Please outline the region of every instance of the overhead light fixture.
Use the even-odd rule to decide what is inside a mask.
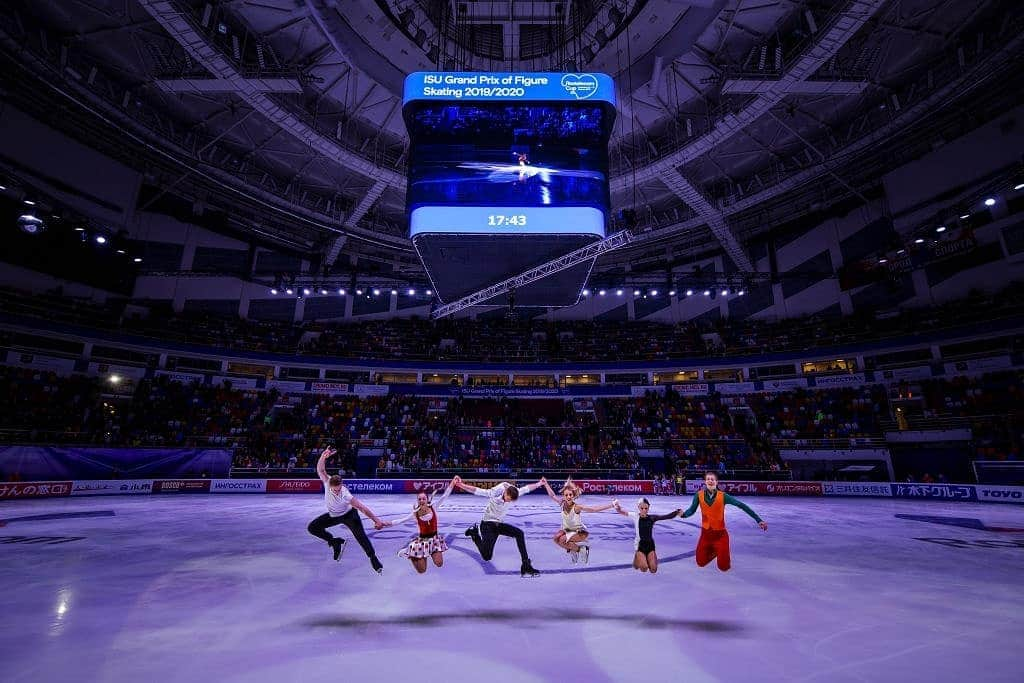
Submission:
[[[8,188],[6,186],[2,185],[0,185],[0,191],[4,191]]]
[[[77,232],[84,232],[85,228],[81,226],[78,226],[73,229]]]
[[[707,297],[711,295],[711,291],[709,289],[705,289],[703,292],[703,296]]]
[[[409,296],[415,296],[417,290],[410,288],[407,292]]]
[[[885,258],[880,258],[879,261],[880,264],[884,264],[887,263],[888,260]]]
[[[599,296],[605,296],[606,294],[606,290],[604,289],[602,289],[598,291]]]
[[[361,289],[356,289],[356,293],[357,295],[361,295],[363,294],[363,290]]]
[[[106,243],[107,241],[106,237],[103,236],[103,235],[99,235],[95,237],[95,239],[96,243],[101,244],[101,245]]]
[[[653,289],[651,290],[650,291],[650,295],[653,296],[657,296],[659,290]]]
[[[290,287],[285,290],[287,295],[293,295],[294,293],[294,292],[293,288]]]
[[[984,205],[988,207],[994,206],[996,202],[995,198],[989,197],[984,200]]]
[[[960,220],[966,220],[970,218],[970,214],[966,214],[959,216]]]
[[[35,215],[30,214],[20,215],[17,221],[18,225],[21,230],[27,234],[34,235],[42,233],[46,228],[45,223]]]
[[[116,253],[120,254],[124,254],[126,253],[124,249],[118,248],[116,251]]]
[[[279,292],[277,288],[271,288],[270,290],[270,294],[273,295],[277,295]]]
[[[897,255],[901,255],[905,254],[906,250],[905,249],[901,249],[897,251]]]
[[[622,296],[624,292],[623,291],[622,289],[617,289],[616,292],[616,296]]]
[[[945,227],[947,226],[940,226],[936,228],[936,232],[939,233],[945,232],[947,228]]]
[[[309,288],[303,288],[302,293],[304,294],[302,295],[308,296],[312,293],[311,292]]]
[[[745,295],[746,291],[742,289],[738,291],[737,295],[741,297]]]
[[[346,294],[346,290],[344,288],[340,288],[337,290],[339,295],[343,296]]]
[[[916,244],[920,244],[924,243],[925,240],[922,238],[918,238],[914,240],[915,245]]]
[[[1020,190],[1024,189],[1024,183],[1022,183],[1014,186],[1013,190]]]
[[[588,297],[590,294],[590,290],[585,288],[585,289],[582,290],[582,296],[584,297]]]
[[[676,290],[670,290],[668,293],[669,296],[675,296],[676,294]]]
[[[133,262],[137,264],[142,262],[144,260],[140,257],[134,257],[133,260]]]
[[[694,292],[692,289],[687,289],[685,292],[686,296],[692,296]]]
[[[36,202],[33,201],[28,199],[26,199],[22,202],[26,205],[31,206],[35,206]]]
[[[390,292],[393,295],[397,295],[398,293],[396,289],[391,289]]]
[[[724,296],[728,296],[729,292],[729,290],[727,289],[722,289],[721,291],[721,295]]]
[[[375,288],[375,289],[372,290],[373,295],[375,296],[379,296],[380,294],[380,290]]]
[[[428,296],[432,296],[433,292],[429,289],[425,291],[425,295]]]
[[[641,291],[639,289],[635,289],[633,293],[634,296],[639,296],[641,295]]]

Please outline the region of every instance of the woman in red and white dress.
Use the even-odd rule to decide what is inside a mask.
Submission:
[[[411,512],[400,518],[386,522],[387,527],[403,523],[415,517],[419,533],[407,546],[398,552],[399,556],[409,559],[418,573],[425,573],[427,566],[427,557],[431,558],[436,567],[443,566],[443,553],[447,551],[448,547],[443,537],[438,534],[438,518],[436,510],[452,492],[456,480],[452,480],[442,494],[435,499],[436,490],[429,494],[422,490],[417,496],[417,501]]]

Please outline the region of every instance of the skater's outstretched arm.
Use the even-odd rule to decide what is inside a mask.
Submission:
[[[438,497],[434,499],[434,494],[431,494],[430,502],[432,506],[438,507],[451,495],[455,482],[454,478]]]
[[[541,487],[546,484],[546,479],[541,479],[534,483],[523,486],[517,488],[521,494],[526,494],[531,492]],[[510,483],[509,485],[515,485]]]
[[[749,506],[729,494],[723,492],[724,496],[724,503],[727,505],[732,505],[738,507],[751,517],[758,525],[762,530],[767,531],[767,523],[762,520]]]
[[[316,468],[318,476],[325,486],[328,485],[329,477],[326,471],[326,460],[335,454],[336,452],[333,448],[327,447],[322,452],[318,460]]]
[[[696,512],[699,507],[699,500],[700,490],[694,494],[691,504],[687,510],[678,515],[682,518],[686,518],[692,516]]]
[[[620,503],[618,500],[614,500],[613,503],[615,510],[618,514],[632,518],[633,518],[639,515],[634,512],[629,511],[622,508]]]
[[[661,515],[649,515],[649,517],[653,522],[662,521],[674,518],[681,515],[684,511],[682,509],[678,509],[670,513]]]
[[[545,489],[547,494],[552,501],[561,507],[561,501],[556,495],[546,480],[542,480]]]
[[[615,502],[604,505],[598,506],[587,506],[580,504],[576,504],[577,511],[592,513],[601,512],[608,510],[615,507]]]
[[[362,512],[374,522],[375,529],[379,530],[385,527],[387,524],[378,517],[364,504],[353,496],[350,502],[352,507]]]

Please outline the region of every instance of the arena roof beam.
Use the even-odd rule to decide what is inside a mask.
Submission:
[[[395,171],[383,168],[343,147],[328,137],[316,130],[253,86],[219,50],[211,44],[193,24],[190,17],[177,9],[176,5],[169,0],[139,0],[140,6],[156,20],[192,57],[217,78],[229,81],[235,86],[235,93],[272,122],[323,156],[350,169],[376,181],[382,181],[394,187],[405,187],[406,180],[403,175]]]
[[[717,121],[710,131],[688,145],[631,172],[612,178],[611,185],[612,192],[624,192],[631,182],[643,183],[663,177],[680,166],[706,154],[758,119],[785,97],[795,83],[807,80],[842,48],[880,10],[887,0],[852,0],[817,35],[815,43],[795,61],[782,77],[776,80],[768,81],[769,87],[759,93],[755,99],[736,114],[730,114]]]
[[[233,93],[238,92],[238,85],[232,81],[216,78],[185,78],[181,79],[160,79],[153,82],[157,87],[166,92],[173,93],[192,93],[197,94],[220,93]],[[302,89],[297,78],[259,78],[257,79],[245,79],[245,84],[248,89],[258,92],[301,93]]]
[[[431,314],[432,318],[437,319],[451,315],[471,306],[480,305],[493,298],[514,289],[523,287],[544,278],[585,262],[594,260],[601,255],[629,244],[636,238],[632,231],[626,230],[612,235],[600,241],[576,250],[534,268],[473,293],[453,302],[439,306]]]
[[[357,227],[358,223],[365,215],[388,187],[387,183],[378,180],[365,194],[345,219],[342,225],[347,229],[353,229]],[[324,265],[329,266],[334,264],[341,250],[346,242],[346,237],[343,233],[333,240],[324,257]]]
[[[792,82],[784,86],[785,94],[818,95],[854,95],[858,94],[868,87],[869,83],[865,81],[829,80],[810,80]],[[723,83],[722,94],[760,94],[776,87],[780,87],[777,83],[779,79],[749,79],[740,78],[727,80]]]
[[[661,179],[667,187],[689,205],[707,224],[727,254],[740,271],[749,273],[753,271],[753,266],[742,246],[727,224],[724,214],[710,203],[706,197],[676,169],[672,169],[663,175]]]

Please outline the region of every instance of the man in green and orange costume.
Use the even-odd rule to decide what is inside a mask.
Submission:
[[[718,489],[717,475],[713,472],[706,472],[704,480],[705,486],[694,494],[693,501],[686,511],[681,512],[680,517],[685,518],[693,515],[699,507],[702,518],[702,528],[696,551],[695,558],[698,566],[704,567],[717,557],[717,566],[722,571],[727,571],[732,566],[729,545],[729,537],[725,524],[725,505],[732,505],[741,509],[757,522],[761,529],[767,532],[767,524],[748,506],[734,497]]]

